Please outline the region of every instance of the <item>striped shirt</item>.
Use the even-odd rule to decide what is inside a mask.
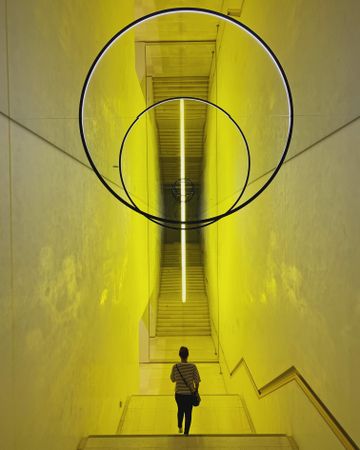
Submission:
[[[201,380],[196,365],[192,363],[185,363],[181,362],[174,365],[172,369],[170,377],[173,382],[176,382],[175,393],[185,395],[191,394],[191,391],[187,385],[187,384],[194,390],[196,385],[198,385]],[[186,384],[183,379],[183,377],[186,381]],[[182,374],[180,376],[179,370]]]

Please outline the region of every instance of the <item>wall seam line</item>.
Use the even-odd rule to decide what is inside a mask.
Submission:
[[[51,141],[43,136],[42,136],[22,123],[13,118],[8,114],[7,114],[0,110],[0,115],[6,118],[12,123],[20,127],[33,135],[37,137],[42,141],[46,143],[66,156],[70,158],[84,167],[93,172],[93,169],[88,165],[73,155],[69,153],[61,147]],[[122,189],[122,187],[114,181],[107,177],[102,175],[105,180],[114,185]],[[8,82],[8,89],[10,92],[9,86]],[[8,92],[8,97],[10,94]]]
[[[92,168],[88,165],[73,155],[72,155],[65,150],[48,139],[42,136],[15,119],[10,116],[2,111],[0,111],[0,115],[8,119],[12,123],[16,125],[25,130],[42,141],[46,143],[58,151],[92,172],[94,172]],[[102,174],[102,176],[105,180],[123,191],[124,191],[123,187],[117,183],[106,176]],[[131,196],[141,200],[139,197],[128,189],[128,191],[131,195]]]
[[[338,133],[355,122],[360,119],[360,115],[359,115],[342,125],[326,135],[314,142],[297,153],[284,161],[282,167],[288,163],[292,161],[299,156],[300,156],[310,150],[317,145]],[[267,175],[271,174],[276,168],[272,168],[248,183],[248,187],[249,186],[255,183],[260,180]],[[235,191],[224,199],[222,199],[222,202],[226,201],[230,197],[235,195],[239,193],[239,191]]]
[[[296,158],[300,156],[322,142],[333,136],[347,127],[351,125],[360,119],[360,115],[357,115],[357,116],[344,124],[338,127],[337,128],[326,135],[317,140],[298,152],[294,155],[288,158],[284,161],[283,166]],[[275,169],[276,168],[271,168],[273,169],[267,171],[263,174],[259,176],[248,184],[248,186],[258,181],[265,176],[271,174]]]
[[[9,226],[10,260],[10,293],[11,315],[11,385],[11,394],[12,408],[11,412],[13,424],[15,417],[14,403],[15,395],[15,329],[14,280],[14,255],[13,220],[13,203],[12,174],[13,174],[12,165],[11,136],[11,121],[8,116],[7,130],[8,134],[8,171],[9,179],[8,183],[9,191]],[[4,18],[5,26],[5,37],[6,59],[7,104],[8,111],[8,115],[10,115],[10,76],[9,57],[8,16],[8,0],[5,0],[4,4],[5,10]],[[12,446],[15,450],[15,434],[12,425],[10,430]]]

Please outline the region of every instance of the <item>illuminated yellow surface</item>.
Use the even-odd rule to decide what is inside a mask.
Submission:
[[[101,8],[84,2],[0,0],[0,108],[40,137],[1,117],[1,265],[0,346],[1,446],[9,450],[24,448],[31,450],[74,450],[83,434],[115,432],[120,414],[118,403],[138,387],[138,322],[150,295],[157,291],[157,262],[160,238],[156,226],[126,210],[107,194],[90,170],[75,160],[86,161],[79,137],[77,122],[79,94],[88,66],[105,41],[131,19],[133,2],[106,1]],[[313,387],[358,442],[359,361],[359,307],[357,281],[360,262],[358,225],[359,221],[359,126],[358,121],[287,164],[271,189],[244,211],[206,229],[205,246],[208,285],[214,324],[220,323],[219,335],[230,368],[244,355],[260,385],[294,363],[307,376]],[[283,63],[294,91],[297,115],[292,154],[297,153],[358,115],[359,80],[358,47],[359,1],[351,0],[340,4],[337,0],[290,2],[254,0],[245,4],[242,18],[270,43]],[[96,156],[111,180],[115,176],[111,169],[116,153],[107,153],[144,103],[133,65],[121,65],[122,59],[134,62],[132,45],[122,48],[114,49],[119,61],[103,65],[104,84],[99,80],[94,89],[106,96],[107,102],[88,104],[93,136],[103,144]],[[303,449],[338,448],[318,418],[293,386],[258,403],[242,372],[227,385],[229,390],[244,393],[258,431],[292,432]],[[268,166],[267,140],[260,140],[261,127],[242,115],[236,101],[259,105],[265,97],[253,95],[255,83],[264,80],[267,68],[255,63],[254,72],[236,73],[234,63],[254,64],[245,45],[242,54],[232,58],[233,38],[227,34],[223,40],[222,81],[218,86],[218,101],[239,119],[259,157],[255,173],[260,176]],[[214,212],[225,205],[215,205],[229,190],[235,178],[232,155],[217,164],[214,153],[209,154],[206,196],[212,195]],[[156,163],[150,159],[147,173],[143,159],[134,151],[129,182],[140,187],[142,206],[157,205],[157,192],[146,189],[156,175]],[[145,137],[141,132],[132,137],[134,148],[144,148]],[[5,2],[7,6],[9,65],[5,45]],[[209,173],[230,173],[213,185]],[[272,143],[276,142],[276,120],[271,117]],[[221,133],[225,148],[231,148],[229,134]],[[123,103],[117,105],[114,93],[122,93]],[[217,137],[208,133],[210,148]],[[147,142],[156,141],[152,131]],[[7,68],[12,79],[7,84]],[[219,123],[220,132],[227,125]]]
[[[223,350],[222,363],[226,374],[226,363],[230,369],[244,356],[260,386],[293,365],[302,371],[318,394],[358,443],[360,439],[356,418],[359,389],[354,376],[359,373],[358,346],[354,343],[359,341],[357,279],[354,269],[360,262],[358,225],[360,218],[358,199],[360,192],[355,168],[359,165],[359,124],[357,120],[286,164],[270,188],[252,204],[237,214],[204,231],[206,273],[214,330],[218,332]],[[330,47],[322,44],[333,37],[330,24],[341,26],[335,1],[327,11],[327,24],[315,32],[317,22],[313,13],[314,2],[302,2],[301,15],[309,18],[300,40],[307,39],[310,54],[315,48],[325,56],[320,60],[311,57],[311,64],[301,65],[293,49],[301,45],[290,29],[291,44],[275,26],[270,27],[265,15],[280,14],[290,18],[292,7],[279,10],[273,2],[264,3],[255,1],[245,6],[243,20],[266,33],[272,43],[277,44],[294,88],[296,110],[294,143],[290,153],[297,152],[328,132],[335,131],[345,118],[354,119],[357,107],[353,95],[342,90],[346,83],[353,86],[353,72],[359,73],[359,64],[355,63],[352,70],[338,72],[338,65]],[[233,61],[253,61],[253,56],[246,45],[239,53],[228,42],[234,42],[233,35],[225,32],[219,53],[217,97],[227,111],[232,112],[244,126],[254,161],[255,176],[262,175],[269,167],[269,156],[273,148],[264,141],[261,117],[256,116],[253,106],[271,105],[278,96],[278,85],[268,94],[265,83],[258,82],[267,70],[267,65],[256,64],[253,69],[236,72]],[[261,401],[257,399],[243,371],[226,381],[230,392],[243,392],[258,432],[292,432],[300,448],[315,450],[322,448],[340,449],[340,445],[314,409],[293,385]],[[220,153],[232,145],[222,126],[216,127],[214,114],[208,127],[207,142],[208,155],[205,177],[207,202],[219,200],[218,209],[224,208],[222,202],[230,180],[235,176],[232,164],[234,158]],[[358,47],[344,28],[341,34],[345,41],[332,43],[343,60],[349,57]],[[275,119],[269,108],[269,144],[278,138]],[[255,192],[266,179],[266,175],[249,186],[249,192]],[[313,80],[312,88],[299,80],[307,76]],[[341,99],[341,115],[335,105],[334,96]],[[244,115],[245,105],[255,114]],[[330,78],[339,82],[335,92]],[[349,22],[351,13],[342,11]],[[359,7],[352,3],[359,17]],[[228,171],[228,178],[218,176]],[[212,99],[217,95],[213,86]],[[314,38],[321,35],[321,43]],[[217,175],[219,184],[213,182]]]
[[[30,127],[39,137],[12,122],[9,141],[8,120],[1,117],[1,206],[3,212],[1,226],[1,266],[2,282],[0,312],[0,348],[1,448],[12,450],[23,448],[34,450],[75,450],[81,437],[90,433],[114,433],[123,409],[118,406],[138,387],[138,323],[149,298],[157,288],[158,260],[160,236],[158,227],[121,205],[106,192],[91,170],[76,160],[85,161],[77,124],[78,105],[81,85],[91,61],[108,37],[132,19],[133,3],[109,1],[103,6],[73,2],[8,2],[10,55],[10,101],[13,115],[20,123]],[[122,131],[134,114],[146,106],[134,68],[121,72],[122,61],[116,59],[102,71],[103,86],[99,81],[97,102],[90,105],[94,127],[93,134],[98,140],[98,154],[101,167],[118,162],[108,153],[114,142],[118,150],[117,133]],[[133,161],[132,175],[143,191],[156,173],[156,161],[151,161],[153,137],[149,136],[149,174],[146,167],[146,135],[144,129],[135,137],[134,145],[145,149],[143,158]],[[112,125],[113,118],[118,116],[116,99],[109,95],[112,88],[123,100],[120,120]],[[134,47],[128,43],[123,56],[130,64],[134,59]],[[107,168],[106,175],[116,181],[116,170]],[[143,202],[157,202],[155,190]],[[12,170],[9,175],[8,153],[9,142]],[[13,251],[13,265],[10,259],[10,247]],[[23,98],[20,86],[28,93]],[[1,12],[1,34],[4,24]],[[9,277],[12,268],[13,286]],[[55,143],[58,149],[43,138]]]

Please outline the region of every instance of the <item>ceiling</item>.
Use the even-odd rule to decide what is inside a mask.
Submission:
[[[171,14],[148,22],[136,28],[136,40],[143,41],[164,41],[181,40],[185,41],[198,40],[212,40],[216,39],[216,26],[218,22],[215,18],[208,17],[200,21],[198,17],[204,17],[197,14]],[[224,5],[224,0],[192,0],[190,6],[188,1],[150,0],[135,0],[135,16],[140,17],[152,12],[159,10],[177,7],[186,7],[188,6],[215,10],[220,12]]]

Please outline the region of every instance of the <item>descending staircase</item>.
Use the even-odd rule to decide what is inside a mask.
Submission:
[[[157,327],[156,336],[202,336],[211,335],[208,301],[205,289],[203,267],[201,259],[200,244],[187,243],[186,252],[187,298],[184,304],[181,297],[182,292],[181,251],[180,243],[174,243],[172,244],[165,244],[163,248],[161,277],[160,284],[160,292],[158,302]]]
[[[156,450],[201,450],[299,450],[292,437],[282,434],[256,434],[242,399],[239,395],[219,394],[202,395],[202,401],[199,408],[195,408],[189,436],[177,435],[176,405],[173,395],[133,395],[128,400],[116,435],[96,436],[88,436],[82,442],[77,450],[138,450],[143,449]]]

